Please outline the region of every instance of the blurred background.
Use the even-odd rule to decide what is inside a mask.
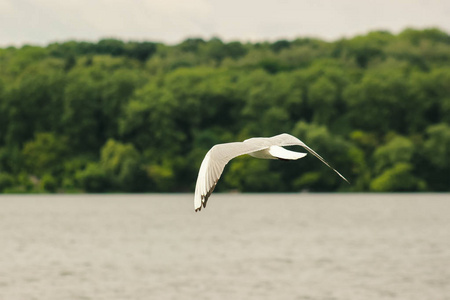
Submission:
[[[0,0],[0,299],[27,300],[262,299],[331,300],[343,299],[448,300],[450,293],[450,217],[450,0],[385,0],[367,1],[345,0],[189,0]],[[286,132],[304,141],[351,181],[350,186],[312,155],[293,162],[260,160],[244,156],[230,161],[216,190],[254,193],[213,193],[206,210],[195,214],[192,203],[196,177],[202,158],[214,144],[239,141],[256,136],[271,136]],[[343,193],[297,193],[302,191]]]
[[[349,186],[312,156],[291,164],[241,157],[230,162],[218,187],[218,191],[267,192],[325,191],[450,191],[450,3],[445,1],[315,1],[176,1],[66,1],[46,0],[24,1],[0,0],[0,193],[81,192],[193,192],[200,162],[213,144],[243,140],[255,136],[269,136],[285,132],[294,135],[314,149],[352,182]]]

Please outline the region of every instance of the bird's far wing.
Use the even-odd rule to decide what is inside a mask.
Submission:
[[[281,146],[289,146],[298,145],[303,147],[304,148],[313,155],[339,175],[342,179],[349,183],[349,181],[335,169],[324,160],[321,156],[308,146],[300,140],[297,138],[291,135],[284,133],[270,138],[274,144]]]
[[[296,160],[301,158],[307,155],[307,153],[305,153],[290,151],[282,147],[276,145],[272,145],[268,150],[271,155],[279,159],[284,160]]]
[[[238,156],[261,150],[270,147],[264,141],[265,139],[261,140],[257,140],[250,142],[239,142],[220,144],[213,146],[208,152],[202,162],[200,168],[196,184],[194,200],[194,205],[195,211],[201,210],[202,206],[205,207],[209,197],[213,191],[221,175],[226,164],[232,159]]]

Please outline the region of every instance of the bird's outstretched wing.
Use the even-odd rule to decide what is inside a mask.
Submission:
[[[279,146],[291,146],[298,145],[304,148],[313,155],[339,175],[339,176],[348,183],[350,182],[341,174],[324,160],[321,156],[308,146],[307,145],[297,138],[291,135],[284,133],[279,135],[269,138],[270,141],[275,144]]]
[[[195,211],[199,211],[203,207],[205,207],[209,197],[213,191],[221,175],[226,164],[232,159],[238,156],[266,149],[272,146],[292,146],[297,145],[301,146],[338,174],[343,179],[349,184],[348,180],[335,169],[328,164],[320,155],[294,136],[285,133],[268,138],[253,138],[240,142],[221,144],[216,145],[209,150],[202,162],[197,179],[194,200],[194,205]],[[271,154],[275,157],[286,157],[287,150],[274,147]],[[304,153],[289,154],[288,159],[297,159],[303,157]]]
[[[261,138],[260,140],[249,142],[237,142],[221,144],[216,145],[211,148],[206,155],[201,164],[196,184],[194,200],[194,205],[195,211],[201,210],[202,206],[205,207],[208,199],[215,187],[221,175],[226,164],[232,159],[238,156],[265,149],[270,147],[272,145],[268,142],[268,138]]]

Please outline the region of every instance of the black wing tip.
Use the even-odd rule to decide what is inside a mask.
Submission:
[[[195,209],[196,212],[201,210],[202,207],[205,208],[209,198],[212,193],[213,192],[218,181],[217,179],[214,184],[210,190],[208,191],[206,195],[201,195],[201,206]]]
[[[205,208],[209,197],[212,191],[210,192],[206,195],[201,195],[201,204],[197,209],[196,207],[195,212],[201,211],[202,207]]]

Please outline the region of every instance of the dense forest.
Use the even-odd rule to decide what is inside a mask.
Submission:
[[[256,136],[270,136],[285,132],[296,136],[314,149],[351,181],[349,186],[311,154],[296,162],[264,160],[243,156],[229,162],[217,189],[250,192],[345,191],[450,191],[450,35],[438,29],[407,29],[398,34],[381,31],[331,42],[310,38],[254,43],[224,42],[217,38],[208,39],[190,38],[176,45],[148,42],[126,42],[115,39],[104,39],[97,42],[69,41],[41,47],[30,45],[0,49],[0,193],[52,192],[193,192],[199,164],[209,148],[218,143],[237,141]]]

